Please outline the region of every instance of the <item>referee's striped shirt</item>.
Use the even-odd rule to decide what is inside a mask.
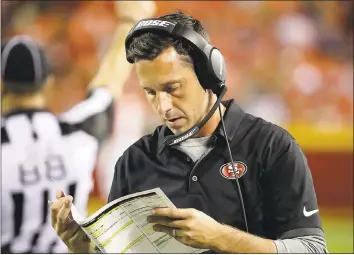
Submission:
[[[47,200],[55,200],[55,191],[61,189],[73,196],[75,205],[82,214],[86,214],[88,197],[93,185],[92,174],[95,165],[100,143],[107,138],[112,129],[114,101],[112,96],[105,88],[98,88],[89,94],[88,98],[57,118],[52,113],[42,109],[19,109],[2,116],[1,127],[2,162],[1,207],[1,253],[67,253],[67,248],[57,235],[50,223],[50,208]]]

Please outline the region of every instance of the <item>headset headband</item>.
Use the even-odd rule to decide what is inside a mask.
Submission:
[[[188,40],[191,44],[195,46],[203,53],[205,49],[209,44],[203,37],[192,29],[173,22],[157,19],[143,19],[136,24],[130,31],[127,37],[125,43],[126,49],[128,49],[131,42],[133,38],[140,34],[145,33],[148,31],[162,32],[167,33],[174,37],[182,38]],[[132,59],[127,59],[131,64],[135,61]]]
[[[222,55],[218,49],[209,43],[198,33],[189,27],[183,26],[181,24],[168,21],[161,19],[144,19],[140,21],[131,29],[126,38],[125,45],[127,51],[132,41],[134,37],[147,32],[165,33],[177,39],[182,39],[192,46],[193,50],[197,55],[194,54],[190,55],[194,63],[196,73],[201,85],[206,89],[211,89],[215,94],[220,95],[222,90],[225,85],[226,71],[225,61]],[[127,52],[126,53],[128,62],[134,63],[134,59],[128,56]]]

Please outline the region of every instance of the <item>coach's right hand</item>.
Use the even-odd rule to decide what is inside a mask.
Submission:
[[[71,252],[76,253],[90,253],[90,241],[86,234],[76,222],[72,220],[71,210],[72,202],[72,196],[64,196],[63,192],[61,191],[56,193],[57,200],[55,202],[51,207],[51,223],[58,235],[67,246]]]

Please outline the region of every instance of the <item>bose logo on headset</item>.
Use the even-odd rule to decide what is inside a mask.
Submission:
[[[169,145],[173,145],[180,142],[193,135],[198,131],[200,130],[198,129],[200,128],[196,127],[191,130],[191,131],[179,138],[174,141]]]
[[[154,20],[146,20],[148,21],[143,21],[139,22],[139,24],[134,28],[138,28],[148,26],[158,26],[167,27],[171,25],[173,25],[175,24],[168,21]]]

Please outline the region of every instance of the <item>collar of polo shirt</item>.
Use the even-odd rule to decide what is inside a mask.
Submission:
[[[233,139],[237,129],[242,120],[243,117],[245,113],[241,108],[235,101],[234,99],[230,99],[232,100],[223,101],[222,103],[226,108],[225,115],[224,113],[224,118],[225,126],[229,142]],[[161,154],[166,146],[165,141],[168,135],[174,135],[166,125],[163,125],[161,130],[159,134],[158,143],[158,153]],[[215,135],[225,137],[225,135],[220,122],[216,129],[214,133]]]

